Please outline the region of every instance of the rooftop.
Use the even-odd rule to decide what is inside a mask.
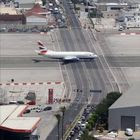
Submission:
[[[126,92],[122,94],[122,96],[109,108],[111,109],[118,108],[133,107],[140,106],[140,83],[138,83],[136,84]]]
[[[28,11],[28,12],[37,13],[39,14],[40,13],[46,12],[46,10],[42,8],[41,7],[39,4],[36,4],[33,6],[34,7],[29,10]]]
[[[31,133],[37,126],[38,122],[39,124],[40,118],[38,117],[22,117],[22,114],[24,111],[29,106],[25,105],[3,105],[5,106],[0,106],[0,129],[1,129],[13,132]]]
[[[0,14],[4,15],[5,14],[14,15],[18,15],[19,11],[18,13],[17,10],[13,7],[6,7],[2,5],[0,5]]]
[[[15,0],[15,2],[19,2],[21,4],[34,3],[35,3],[35,0]]]

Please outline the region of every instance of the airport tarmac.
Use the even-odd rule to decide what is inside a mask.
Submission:
[[[117,34],[119,35],[114,35],[106,37],[106,41],[113,55],[118,56],[139,56],[140,54],[140,46],[139,48],[140,40],[140,34],[136,35],[138,34],[134,35],[123,35]]]
[[[8,34],[7,33],[3,34],[0,34],[1,41],[0,50],[0,85],[1,88],[6,89],[7,95],[7,102],[11,100],[20,100],[24,99],[24,98],[29,91],[35,91],[37,94],[37,103],[47,103],[48,97],[48,89],[50,88],[54,89],[54,98],[62,98],[64,97],[65,87],[63,79],[63,77],[60,66],[57,61],[52,61],[37,55],[34,50],[38,49],[37,42],[39,40],[43,42],[49,49],[55,49],[55,47],[52,38],[51,33],[43,34],[36,33],[32,34],[16,33],[12,33]],[[36,85],[36,83],[48,83],[49,81],[49,84],[43,85]],[[39,62],[35,62],[34,59],[38,60],[42,60]],[[62,84],[55,84],[56,82],[60,82]],[[23,85],[22,83],[26,83],[28,85]],[[14,91],[17,94],[12,95]],[[14,79],[13,83],[10,79]],[[12,90],[12,94],[10,93]],[[42,97],[44,96],[45,98]]]
[[[140,80],[140,64],[139,66],[140,58],[140,46],[139,48],[140,40],[140,36],[139,34],[133,35],[121,35],[119,34],[115,35],[115,34],[110,36],[110,35],[105,37],[105,39],[108,49],[104,50],[106,56],[110,56],[111,55],[116,56],[113,58],[109,60],[112,61],[112,68],[115,74],[115,75],[119,75],[121,76],[116,76],[120,82],[120,85],[122,81],[122,77],[125,78],[126,83],[129,82],[127,83],[131,86],[137,82],[139,82]],[[122,71],[124,75],[123,77],[122,75]],[[119,64],[118,66],[115,64]],[[116,67],[114,66],[116,65]]]
[[[63,81],[63,77],[58,63],[57,61],[52,62],[52,61],[45,63],[46,59],[37,55],[34,50],[38,49],[37,42],[39,40],[40,40],[50,49],[54,48],[52,40],[50,33],[44,34],[36,34],[38,33],[32,34],[20,34],[16,33],[14,34],[0,34],[1,39],[0,52],[0,62],[1,60],[0,71],[1,77],[0,82],[6,82],[10,81],[11,78],[15,79],[15,82],[36,82],[40,81],[44,82],[49,81]],[[40,58],[43,62],[34,63],[34,59],[40,60]]]

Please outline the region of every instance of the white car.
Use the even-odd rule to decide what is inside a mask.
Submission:
[[[86,127],[86,124],[82,123],[80,126],[83,131]]]
[[[39,108],[35,111],[37,112],[39,112],[37,113],[44,111],[40,108]]]
[[[118,134],[119,133],[115,132],[112,131],[108,133],[107,136],[114,138],[118,136]]]
[[[134,135],[133,134],[133,130],[130,128],[126,128],[125,133],[125,135],[130,136]]]

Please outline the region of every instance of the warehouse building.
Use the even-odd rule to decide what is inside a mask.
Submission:
[[[114,130],[112,129],[121,130],[125,130],[126,128],[130,128],[134,130],[135,131],[139,131],[140,129],[140,85],[139,83],[137,84],[131,88],[118,99],[109,109],[109,130]]]

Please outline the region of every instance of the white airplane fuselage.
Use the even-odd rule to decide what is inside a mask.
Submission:
[[[48,52],[44,52],[42,53],[41,51],[37,53],[40,55],[42,55],[49,58],[56,59],[71,60],[86,59],[93,59],[97,57],[98,56],[93,53],[89,52],[59,52],[48,50],[46,51]]]

